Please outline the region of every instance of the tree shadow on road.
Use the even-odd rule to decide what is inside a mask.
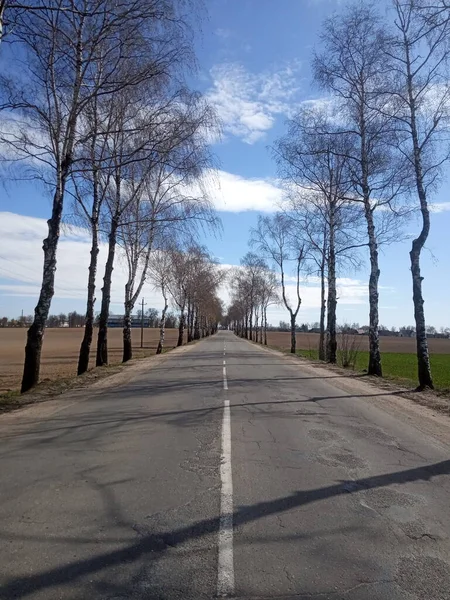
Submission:
[[[204,426],[210,418],[219,419],[223,410],[222,399],[212,400],[208,397],[209,406],[176,410],[150,410],[146,408],[129,409],[129,403],[143,394],[147,389],[139,386],[127,390],[126,395],[118,389],[108,393],[109,400],[115,397],[120,401],[120,405],[107,407],[107,411],[98,406],[95,413],[87,412],[73,416],[61,414],[24,431],[14,432],[6,432],[1,436],[2,440],[13,440],[16,448],[7,448],[0,455],[14,456],[16,452],[29,448],[36,449],[50,446],[55,443],[75,444],[79,443],[92,444],[92,447],[85,444],[84,449],[92,449],[108,441],[113,434],[126,433],[127,429],[135,426],[161,422],[176,427]],[[271,418],[307,418],[313,415],[328,415],[327,409],[319,406],[321,401],[385,397],[393,396],[390,391],[355,396],[347,394],[332,396],[304,396],[292,399],[259,400],[253,401],[235,402],[230,405],[232,411],[256,409],[258,418],[265,415]],[[306,406],[312,404],[321,408],[320,413],[306,409],[300,412],[286,409],[300,405]],[[169,382],[160,387],[157,393],[174,393],[176,386]],[[189,385],[185,382],[182,387]]]
[[[146,408],[130,408],[130,403],[149,390],[145,387],[137,386],[127,389],[126,395],[120,390],[108,391],[108,400],[117,399],[121,404],[109,405],[106,410],[96,404],[95,411],[73,416],[61,414],[24,431],[14,432],[6,432],[0,437],[3,441],[10,440],[14,441],[14,448],[6,447],[0,455],[11,457],[26,449],[41,449],[57,443],[72,445],[82,443],[85,449],[97,449],[118,433],[124,433],[136,426],[162,422],[168,425],[181,428],[206,425],[210,419],[219,419],[223,410],[222,398],[212,399],[212,395],[208,395],[208,406],[175,410],[150,410]],[[258,417],[307,419],[312,416],[324,416],[328,414],[326,408],[319,405],[321,401],[366,398],[391,397],[392,391],[357,395],[346,394],[331,396],[303,396],[292,399],[276,399],[236,402],[231,404],[232,413],[241,410],[256,410]],[[178,384],[167,382],[158,388],[158,394],[172,394],[177,391]],[[321,412],[306,409],[308,404],[319,407]],[[289,410],[297,405],[305,407],[302,411]],[[216,385],[216,382],[205,382],[205,386]],[[190,384],[186,382],[180,388],[185,388]]]
[[[208,534],[218,532],[219,517],[199,521],[191,525],[166,532],[145,534],[123,547],[106,552],[100,553],[93,557],[76,560],[69,564],[53,568],[36,573],[11,579],[0,589],[0,597],[5,599],[16,598],[23,598],[39,591],[47,590],[57,586],[73,584],[84,578],[88,578],[105,570],[136,562],[144,557],[151,562],[157,560],[169,549],[175,548],[190,540],[198,539]],[[394,484],[404,484],[420,481],[429,481],[434,477],[450,474],[450,460],[445,460],[434,464],[350,481],[340,481],[332,485],[310,490],[299,490],[281,498],[238,507],[233,514],[233,523],[236,528],[271,515],[278,514],[309,504],[344,495],[353,494],[370,489],[382,488]],[[128,596],[125,586],[122,590],[124,597],[133,597],[133,592],[130,586]]]

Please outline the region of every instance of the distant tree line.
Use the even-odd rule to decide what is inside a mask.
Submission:
[[[76,311],[73,311],[68,313],[61,313],[57,315],[49,315],[46,322],[46,327],[51,328],[65,327],[76,328],[84,327],[84,316]],[[7,317],[2,317],[0,320],[0,327],[29,327],[33,322],[33,315],[24,315],[19,317],[11,319]]]
[[[49,315],[46,322],[46,328],[80,328],[84,327],[86,316],[75,311],[67,313],[61,313],[57,315]],[[33,321],[33,315],[24,315],[16,318],[0,317],[0,328],[22,328],[29,327]],[[159,311],[155,308],[150,308],[144,311],[145,325],[148,328],[160,328],[160,318]],[[168,311],[165,316],[165,326],[168,328],[178,328],[179,319],[174,312]],[[99,312],[95,317],[94,324],[98,327],[100,316]],[[136,319],[141,320],[141,310],[136,310]],[[123,315],[119,316],[121,324],[123,324]],[[110,318],[115,316],[110,312]]]
[[[239,336],[267,345],[267,333],[268,329],[267,312],[270,305],[280,303],[280,298],[278,288],[278,282],[274,271],[270,269],[267,262],[254,253],[250,252],[243,257],[240,268],[235,269],[228,274],[228,280],[231,286],[232,302],[223,321],[224,325],[233,329]]]
[[[380,324],[379,327],[379,336],[407,337],[411,338],[415,337],[416,332],[415,327],[411,325],[407,326],[402,326],[398,328],[394,326],[390,328]],[[369,325],[360,326],[358,322],[351,324],[341,324],[336,326],[337,332],[358,335],[369,335]],[[450,338],[450,327],[442,327],[438,329],[433,326],[427,326],[426,331],[428,338]],[[311,323],[303,323],[296,326],[296,333],[315,333],[320,334],[320,322],[313,322]],[[287,332],[291,330],[289,322],[280,321],[278,326],[269,326],[268,330],[274,331]]]

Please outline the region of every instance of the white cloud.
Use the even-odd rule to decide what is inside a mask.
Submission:
[[[359,305],[367,303],[368,293],[368,283],[359,280],[350,278],[337,278],[337,284],[338,304],[342,305]],[[300,289],[302,301],[301,309],[320,308],[320,283],[319,278],[313,277],[307,277],[303,282]],[[296,289],[295,285],[287,285],[287,295],[293,306],[296,302]]]
[[[233,135],[241,139],[246,143],[252,144],[264,137],[273,126],[277,115],[290,113],[292,106],[295,102],[299,91],[297,73],[299,69],[299,63],[293,64],[254,74],[248,71],[239,63],[224,63],[214,67],[211,71],[211,75],[213,82],[212,88],[207,92],[207,98],[216,108],[223,123],[225,133]]]
[[[241,121],[244,125],[250,129],[260,130],[262,131],[271,128],[273,123],[273,119],[262,112],[253,114],[245,115],[241,117]]]
[[[42,269],[42,241],[48,231],[45,219],[29,217],[3,211],[0,215],[0,234],[2,241],[2,248],[0,254],[0,296],[19,298],[28,298],[34,303],[39,293]],[[67,299],[74,300],[74,309],[83,310],[86,293],[90,245],[88,231],[75,227],[68,230],[63,230],[59,244],[55,288],[55,299]],[[348,305],[353,306],[367,303],[367,283],[349,278],[339,278],[338,284],[339,305]],[[126,274],[124,261],[118,252],[113,275],[112,298],[111,311],[121,313],[123,309],[123,296]],[[299,319],[303,318],[304,311],[320,308],[320,286],[317,278],[311,277],[301,284],[302,304]],[[159,293],[155,291],[149,281],[144,287],[143,292],[148,306],[153,306],[160,309],[162,305]],[[106,255],[106,244],[101,244],[99,258],[99,269],[97,277],[97,298],[99,298]],[[286,310],[282,307],[272,307],[270,313],[272,322],[286,318]],[[220,295],[227,304],[230,300],[229,286],[226,282],[220,289]],[[295,286],[290,284],[286,287],[288,297],[295,301]],[[222,264],[220,268],[229,269],[234,266]],[[99,300],[95,308],[99,309]]]
[[[0,295],[33,299],[37,299],[40,287],[43,255],[42,250],[42,241],[47,235],[46,220],[7,212],[0,212],[0,237],[2,244],[0,251]],[[217,210],[221,211],[238,212],[253,210],[268,212],[276,210],[283,194],[274,181],[261,179],[248,179],[219,170],[217,176],[209,178],[207,185],[209,194]],[[90,246],[89,233],[84,229],[77,227],[64,227],[60,238],[55,288],[57,299],[76,299],[79,303],[84,302]],[[115,264],[112,294],[112,311],[121,313],[126,274],[124,261],[119,254]],[[162,306],[158,292],[153,290],[150,283],[144,287],[143,293],[148,304],[157,308]],[[102,270],[106,257],[106,244],[101,244],[99,262],[100,267],[97,276],[97,297],[99,297],[103,274]],[[82,309],[78,303],[77,310]]]
[[[0,278],[4,281],[0,285],[0,295],[19,297],[31,297],[37,300],[40,288],[43,261],[42,242],[47,233],[47,225],[45,219],[30,217],[7,212],[0,212],[0,238],[2,242],[0,253]],[[90,245],[88,232],[81,228],[73,227],[69,229],[63,228],[58,249],[55,285],[55,298],[77,300],[77,310],[81,310],[80,303],[85,301],[88,270]],[[124,289],[126,278],[125,262],[118,251],[114,269],[112,292],[112,304],[111,308],[113,312],[122,312]],[[97,299],[99,297],[107,251],[106,243],[100,245],[97,279]],[[143,292],[148,306],[163,307],[158,291],[154,291],[151,284],[145,284]],[[95,308],[99,309],[99,300]]]
[[[338,317],[340,321],[351,320],[351,321],[358,320],[356,314],[368,315],[368,286],[367,282],[350,278],[338,278],[337,282],[338,300]],[[319,320],[320,304],[320,280],[316,277],[308,277],[303,280],[300,290],[302,301],[301,307],[297,319],[297,324],[304,322],[315,322]],[[275,306],[271,305],[268,310],[268,322],[273,325],[278,325],[279,321],[289,321],[289,314],[283,305]],[[294,285],[287,285],[287,295],[294,306],[296,302],[296,289]],[[342,313],[347,312],[353,313],[353,316],[343,318]]]
[[[0,212],[0,238],[2,242],[0,253],[0,295],[11,297],[37,299],[40,288],[43,261],[42,242],[47,234],[46,220],[7,212]],[[77,310],[82,310],[80,303],[85,301],[90,245],[89,232],[82,227],[63,227],[59,244],[55,285],[55,298],[77,300]],[[249,210],[274,211],[281,197],[281,190],[272,182],[261,179],[246,179],[220,170],[217,177],[211,180],[208,185],[211,197],[218,210],[237,212]],[[122,313],[124,287],[126,280],[125,262],[118,251],[114,270],[111,311]],[[162,304],[159,293],[153,289],[150,282],[144,286],[143,293],[149,306],[161,308]],[[102,285],[103,267],[106,259],[107,247],[105,243],[100,245],[99,268],[96,282],[98,299]]]
[[[274,181],[265,179],[248,179],[223,171],[219,171],[218,176],[211,179],[207,185],[208,191],[216,209],[220,211],[239,212],[254,210],[266,212],[272,212],[276,211],[282,199],[282,190],[278,187]]]
[[[45,131],[29,119],[21,119],[16,113],[9,111],[4,111],[0,116],[0,158],[4,161],[8,161],[19,160],[23,161],[28,165],[33,165],[52,164],[52,160],[51,143]]]
[[[273,212],[279,209],[282,202],[283,192],[277,180],[266,178],[247,178],[224,171],[206,171],[201,181],[183,186],[183,193],[188,197],[208,197],[217,211],[234,212],[254,211]]]

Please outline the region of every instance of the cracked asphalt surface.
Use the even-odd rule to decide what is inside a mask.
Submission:
[[[230,400],[234,499],[234,543],[235,597],[243,599],[450,600],[450,436],[433,434],[433,422],[424,432],[424,411],[402,413],[373,387],[349,392],[350,381],[343,385],[338,375],[324,379],[309,368],[237,338],[225,331],[213,337],[166,357],[150,369],[140,371],[132,382],[98,392],[84,390],[83,396],[40,418],[26,410],[0,421],[0,598],[38,600],[75,599],[213,599],[217,582],[217,548],[221,483],[219,472],[222,411],[225,393]],[[229,391],[223,391],[222,370],[225,357]]]

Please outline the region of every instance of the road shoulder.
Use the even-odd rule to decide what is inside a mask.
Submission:
[[[172,349],[160,355],[153,355],[149,357],[136,359],[124,364],[92,369],[82,376],[48,384],[41,384],[35,389],[23,395],[14,396],[12,401],[7,404],[0,404],[0,426],[15,422],[19,419],[33,420],[49,417],[77,402],[81,402],[105,391],[128,383],[138,376],[166,362],[169,358],[177,356],[186,352],[196,344],[191,343],[180,347]]]

